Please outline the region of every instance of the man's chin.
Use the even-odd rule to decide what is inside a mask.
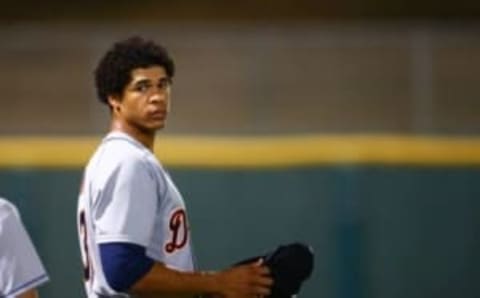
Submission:
[[[158,131],[163,129],[165,126],[165,122],[161,122],[163,123],[150,123],[147,125],[140,126],[139,129],[145,133],[150,134],[154,134]]]
[[[165,126],[165,121],[163,121],[161,122],[155,123],[150,126],[149,129],[153,130],[154,131],[162,130]]]

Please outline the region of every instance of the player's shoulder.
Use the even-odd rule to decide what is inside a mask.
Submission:
[[[94,172],[98,175],[107,176],[115,172],[121,167],[136,168],[143,168],[150,169],[152,168],[150,155],[151,155],[150,151],[131,137],[124,133],[118,132],[110,132],[103,140],[87,166],[88,172]]]
[[[111,132],[104,138],[96,153],[100,158],[120,163],[129,162],[140,162],[145,160],[148,154],[148,150],[142,145],[127,134],[120,132]]]
[[[14,216],[18,218],[19,216],[18,210],[14,204],[9,201],[5,199],[0,197],[0,221],[1,221],[12,216]]]

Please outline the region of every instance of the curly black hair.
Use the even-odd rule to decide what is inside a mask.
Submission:
[[[108,96],[115,95],[121,95],[131,79],[131,71],[137,68],[144,68],[157,65],[164,67],[167,75],[171,79],[174,77],[175,67],[173,60],[169,55],[166,49],[152,41],[138,36],[134,36],[115,43],[105,54],[99,62],[97,67],[94,72],[97,95],[100,101],[108,105]]]

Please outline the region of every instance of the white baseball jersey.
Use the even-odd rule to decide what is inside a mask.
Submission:
[[[36,287],[48,281],[48,276],[32,243],[21,221],[18,211],[12,203],[0,198],[0,298],[13,298],[28,290]]]
[[[89,298],[104,297],[128,297],[127,293],[118,293],[109,286],[103,273],[98,244],[114,242],[125,242],[137,244],[146,247],[147,256],[171,268],[182,271],[194,271],[193,257],[190,242],[189,229],[184,202],[181,195],[167,173],[151,151],[127,134],[120,132],[111,132],[103,140],[86,167],[78,203],[78,232],[85,272],[85,286]]]

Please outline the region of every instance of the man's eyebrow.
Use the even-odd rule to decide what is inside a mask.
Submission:
[[[146,78],[142,78],[135,81],[134,82],[133,80],[132,85],[144,84],[147,83],[151,83],[153,80]],[[156,80],[157,82],[161,82],[170,81],[170,78],[167,76],[163,77],[161,77]]]
[[[138,79],[137,81],[132,82],[132,85],[136,85],[150,83],[151,81],[150,79],[146,78],[140,78],[142,79]]]

